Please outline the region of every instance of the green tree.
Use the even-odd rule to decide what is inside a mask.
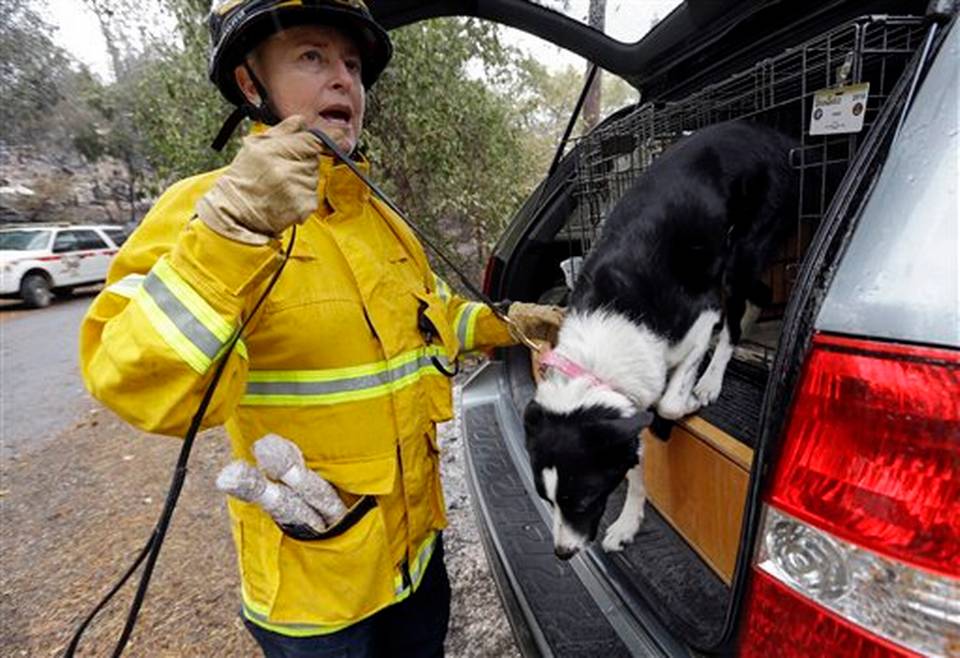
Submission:
[[[52,42],[53,27],[44,21],[26,0],[0,0],[0,91],[3,101],[0,105],[0,140],[9,144],[21,144],[34,143],[43,138],[52,107],[64,98],[71,77],[75,74],[70,56]]]
[[[222,153],[214,152],[209,145],[232,108],[226,103],[208,77],[209,38],[205,22],[210,0],[162,0],[164,8],[175,19],[176,33],[173,39],[153,42],[147,50],[151,55],[142,57],[130,80],[133,101],[132,110],[136,125],[148,145],[146,156],[153,169],[152,189],[155,193],[173,180],[228,164],[235,152],[239,139],[235,137]]]
[[[535,163],[535,170],[540,173],[544,172],[551,161],[572,113],[585,81],[584,73],[571,66],[552,72],[532,57],[518,62],[508,95],[515,105],[517,115],[523,126],[525,145]],[[602,76],[602,104],[600,112],[600,119],[629,104],[638,101],[638,91],[622,79],[611,75]],[[571,137],[571,146],[581,136],[587,133],[592,127],[582,111]]]
[[[501,45],[497,26],[475,20],[437,19],[394,30],[395,58],[372,93],[368,106],[367,139],[370,157],[400,206],[445,246],[454,250],[475,275],[480,271],[497,236],[534,183],[537,171],[534,156],[526,147],[523,122],[512,99],[497,90],[504,88],[517,64],[517,53]]]

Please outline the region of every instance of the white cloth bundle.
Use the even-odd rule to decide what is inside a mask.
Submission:
[[[328,524],[337,521],[347,510],[333,486],[319,475],[306,467],[302,452],[296,444],[275,434],[267,434],[254,443],[253,451],[260,469],[270,478],[285,483],[313,508],[320,513]]]
[[[224,467],[218,476],[216,486],[220,491],[245,501],[259,505],[280,525],[293,526],[306,526],[317,532],[323,532],[327,525],[323,517],[315,511],[287,485],[269,481],[257,468],[246,462],[237,460]]]

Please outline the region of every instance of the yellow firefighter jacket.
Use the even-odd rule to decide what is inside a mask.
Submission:
[[[230,499],[228,505],[241,576],[244,613],[251,621],[286,635],[303,636],[334,632],[408,596],[417,587],[432,552],[437,531],[446,525],[434,424],[452,418],[451,382],[430,363],[433,356],[450,370],[458,353],[513,343],[505,325],[485,306],[460,299],[431,271],[421,246],[405,224],[387,209],[346,166],[325,157],[320,162],[319,210],[297,229],[292,254],[277,283],[229,359],[203,426],[226,425],[234,456],[254,463],[250,445],[266,433],[274,432],[299,444],[308,465],[338,488],[348,505],[373,498],[377,504],[339,535],[304,542],[287,536],[259,507]],[[195,202],[215,183],[219,170],[181,181],[166,191],[114,259],[105,290],[97,297],[82,323],[80,351],[83,377],[93,395],[141,430],[177,436],[184,435],[227,339],[251,309],[282,260],[291,232],[265,246],[250,246],[223,238],[194,217]],[[420,309],[439,334],[429,345],[417,325]]]

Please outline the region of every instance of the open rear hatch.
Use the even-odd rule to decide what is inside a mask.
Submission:
[[[697,414],[659,432],[664,439],[644,431],[648,511],[635,542],[620,553],[606,554],[596,545],[567,565],[553,559],[549,525],[528,471],[519,414],[533,395],[536,366],[522,349],[511,349],[465,388],[465,428],[476,503],[487,531],[488,552],[510,584],[512,600],[523,599],[528,608],[524,623],[538,629],[547,644],[536,643],[537,650],[574,655],[592,628],[617,637],[604,653],[635,652],[638,645],[666,653],[723,649],[731,637],[734,583],[741,550],[742,525],[764,401],[778,345],[784,313],[793,293],[798,271],[840,185],[870,131],[892,94],[908,82],[900,78],[924,40],[925,26],[921,16],[866,16],[821,25],[819,31],[801,42],[786,41],[774,55],[765,39],[754,60],[743,68],[679,97],[670,94],[619,114],[579,140],[558,171],[564,182],[547,187],[540,208],[527,208],[531,221],[505,237],[499,253],[507,252],[491,292],[505,298],[562,302],[564,287],[560,261],[587,254],[599,234],[606,213],[657,154],[685,134],[720,121],[741,118],[767,123],[794,136],[800,145],[792,154],[801,187],[796,229],[765,278],[774,292],[774,302],[740,347],[728,369],[719,401]],[[870,86],[862,132],[810,136],[809,125],[813,95],[819,90],[866,83]],[[608,505],[601,531],[618,515],[625,487],[620,488]],[[515,489],[504,501],[497,500],[509,484]],[[748,61],[748,51],[737,51],[738,61]],[[922,14],[923,4],[915,3],[908,8]],[[576,576],[580,583],[574,589],[566,579]],[[543,631],[544,622],[557,633]]]

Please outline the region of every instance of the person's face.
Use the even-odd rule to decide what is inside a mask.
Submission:
[[[294,115],[302,116],[310,128],[318,128],[328,134],[347,154],[356,146],[361,132],[365,107],[365,94],[361,78],[361,59],[356,44],[343,33],[333,28],[309,25],[282,30],[264,41],[248,62],[268,92],[270,104],[281,120]],[[247,98],[255,104],[259,104],[260,98],[245,68],[241,66],[236,69],[237,82]]]

